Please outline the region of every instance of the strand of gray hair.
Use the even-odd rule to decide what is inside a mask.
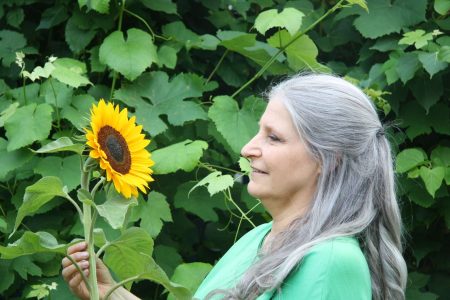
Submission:
[[[302,260],[311,248],[324,241],[342,236],[356,236],[359,240],[370,270],[372,291],[372,299],[377,300],[391,299],[403,300],[407,276],[406,264],[402,255],[403,231],[400,212],[395,193],[395,182],[391,149],[386,136],[377,134],[382,127],[372,102],[359,88],[338,77],[322,74],[309,74],[295,76],[276,85],[269,93],[269,99],[276,95],[283,100],[300,134],[312,156],[320,162],[321,170],[318,180],[317,189],[308,212],[291,223],[288,229],[275,237],[268,250],[260,253],[257,260],[245,273],[233,288],[226,290],[214,290],[205,297],[209,299],[216,295],[222,295],[224,299],[255,299],[267,290],[280,290],[283,281],[294,268],[298,268]]]

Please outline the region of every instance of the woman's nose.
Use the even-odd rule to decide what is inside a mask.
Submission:
[[[241,150],[241,156],[249,158],[250,157],[257,157],[261,155],[261,150],[258,144],[257,137],[259,135],[255,135],[246,145],[245,144]]]

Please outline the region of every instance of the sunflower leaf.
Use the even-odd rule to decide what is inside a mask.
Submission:
[[[65,197],[66,195],[61,180],[57,177],[51,176],[42,178],[33,185],[29,186],[25,189],[25,193],[23,199],[23,204],[20,206],[15,223],[14,229],[10,236],[12,236],[24,218],[34,213],[41,207],[45,204],[50,201],[57,196]]]
[[[152,37],[147,33],[141,30],[134,28],[127,30],[127,39],[125,40],[122,31],[116,31],[112,33],[107,37],[105,39],[99,50],[99,54],[100,62],[107,65],[114,70],[120,73],[129,80],[132,81],[142,74],[146,68],[150,67],[152,63],[157,61],[157,53],[156,48],[152,41]]]
[[[182,142],[171,145],[167,147],[156,150],[152,153],[152,159],[156,162],[153,168],[154,174],[164,174],[173,173],[179,170],[183,170],[190,173],[197,165],[202,155],[204,150],[208,148],[208,144],[205,142],[200,140],[192,141],[188,139]]]
[[[13,243],[5,247],[0,245],[0,253],[2,259],[12,259],[20,256],[46,252],[65,254],[66,244],[58,244],[56,238],[49,233],[45,232],[38,232],[34,233],[27,230],[20,239]]]
[[[105,249],[104,261],[121,280],[140,274],[145,273],[149,262],[149,257],[151,258],[154,243],[152,238],[150,236],[143,228],[131,227],[124,231],[122,235],[117,239],[111,242],[110,246]],[[128,288],[131,288],[131,283],[124,285]]]
[[[38,153],[51,153],[63,151],[71,151],[81,155],[84,149],[84,145],[82,144],[74,144],[70,138],[66,137],[62,137],[58,139],[49,143],[37,150],[32,150],[33,152]]]
[[[207,186],[207,189],[211,196],[221,191],[223,191],[232,186],[233,186],[234,182],[233,177],[230,175],[222,175],[222,172],[218,171],[214,171],[200,181],[193,187],[191,189],[188,194],[188,198],[192,191],[198,187],[203,186]]]
[[[119,229],[123,227],[125,219],[125,217],[130,206],[137,206],[137,199],[133,197],[129,199],[125,198],[122,194],[118,193],[112,185],[107,192],[106,198],[107,200],[103,204],[95,206],[98,212],[110,225],[114,229]]]
[[[187,288],[193,293],[196,291],[200,284],[212,268],[212,266],[207,263],[195,262],[193,263],[184,263],[177,266],[171,279],[173,282],[184,285]],[[177,299],[174,294],[169,294],[167,300],[173,300]]]

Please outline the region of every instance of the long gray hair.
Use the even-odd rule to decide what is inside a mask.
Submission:
[[[403,299],[407,276],[407,269],[402,254],[402,221],[396,197],[391,149],[373,104],[360,89],[343,79],[334,76],[322,74],[306,74],[290,78],[273,87],[269,94],[269,100],[275,97],[282,99],[311,155],[319,162],[321,170],[318,180],[317,189],[307,212],[293,221],[287,229],[275,237],[271,245],[276,245],[276,249],[270,247],[267,251],[260,253],[259,259],[247,270],[237,284],[229,290],[217,290],[210,293],[207,298],[222,293],[225,299],[255,299],[267,290],[279,289],[287,276],[301,261],[312,247],[322,242],[336,237],[353,235],[358,238],[368,263],[371,275],[372,296],[374,300],[394,299],[399,300]]]

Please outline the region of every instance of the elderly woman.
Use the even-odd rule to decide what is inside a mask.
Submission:
[[[407,271],[402,255],[401,230],[401,218],[395,194],[393,167],[390,147],[382,126],[372,103],[361,90],[344,80],[330,75],[312,74],[293,77],[278,84],[269,92],[269,103],[260,121],[260,131],[242,150],[242,155],[250,159],[252,168],[248,189],[249,193],[258,198],[273,218],[272,222],[257,227],[242,237],[220,260],[202,283],[194,297],[200,299],[294,299],[365,300],[404,299]],[[63,275],[73,291],[81,298],[86,298],[87,292],[76,269],[65,258]],[[82,268],[87,268],[86,258],[81,258],[86,244],[78,244],[67,250],[77,261],[83,260]],[[103,281],[103,286],[111,285],[112,281],[106,268],[99,262],[99,281]],[[118,299],[135,299],[124,289],[117,292]]]

